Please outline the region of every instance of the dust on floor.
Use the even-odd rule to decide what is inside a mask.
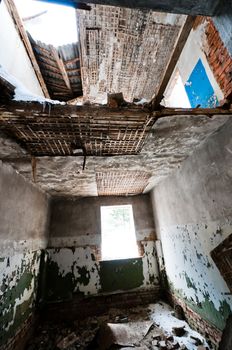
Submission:
[[[187,350],[210,349],[204,338],[198,333],[192,330],[187,323],[174,317],[172,308],[163,302],[159,302],[142,307],[136,307],[129,309],[110,309],[107,314],[96,317],[89,317],[85,319],[72,322],[63,322],[57,323],[45,322],[38,327],[33,337],[28,344],[26,350],[57,350],[61,349],[72,350],[111,350],[115,349],[128,350],[157,350],[161,349],[165,350],[174,349]]]

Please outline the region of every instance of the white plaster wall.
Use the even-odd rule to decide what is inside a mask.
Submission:
[[[180,169],[162,182],[153,190],[152,197],[158,237],[161,238],[167,276],[171,289],[183,299],[197,309],[201,316],[221,329],[223,329],[228,310],[232,308],[232,298],[229,290],[220,272],[209,254],[226,238],[232,233],[232,208],[231,204],[232,176],[231,170],[232,158],[232,142],[231,133],[232,121],[228,120],[218,131],[213,134],[184,161]]]
[[[37,253],[31,251],[24,254],[17,254],[13,256],[9,257],[5,257],[0,259],[0,297],[2,301],[2,315],[10,314],[10,320],[7,324],[1,324],[2,328],[0,332],[7,332],[14,324],[16,320],[16,312],[19,307],[25,302],[29,302],[31,298],[31,301],[28,306],[29,310],[26,310],[31,313],[33,310],[33,303],[36,297],[36,281],[38,277],[39,272],[40,258],[40,251],[37,251]],[[24,274],[27,278],[30,274],[30,283],[28,286],[23,279]],[[12,299],[8,301],[7,293],[12,289]],[[17,297],[13,299],[15,294]],[[22,291],[20,288],[23,286]],[[20,281],[22,285],[20,287]],[[22,315],[23,318],[23,312]]]
[[[166,271],[169,279],[174,285],[176,290],[182,291],[187,299],[195,303],[203,303],[208,294],[216,309],[220,311],[221,303],[225,300],[232,306],[232,297],[226,294],[230,292],[214,262],[209,253],[220,244],[232,232],[232,223],[226,223],[212,222],[207,224],[190,224],[166,227],[161,227],[161,234],[166,266]],[[190,279],[192,286],[188,283],[188,278]]]
[[[203,23],[195,29],[191,31],[188,39],[185,45],[169,83],[165,93],[165,96],[168,101],[166,105],[171,107],[170,101],[168,100],[170,95],[173,88],[173,83],[178,73],[180,74],[183,84],[185,84],[189,78],[191,74],[199,59],[201,59],[205,69],[210,82],[213,88],[214,92],[218,99],[218,101],[222,100],[224,97],[223,93],[218,84],[208,63],[206,56],[204,52],[207,50],[207,46],[205,36],[205,27],[206,23]],[[174,106],[172,103],[172,107]]]
[[[193,70],[199,59],[201,59],[206,71],[208,77],[215,93],[215,94],[219,100],[223,99],[223,93],[220,88],[217,82],[209,65],[206,57],[203,50],[206,50],[206,42],[204,36],[206,22],[197,27],[196,30],[192,30],[179,60],[177,66],[180,72],[181,77],[184,84],[185,84]]]
[[[0,64],[6,71],[12,75],[17,79],[32,93],[43,97],[44,95],[41,88],[29,58],[27,54],[26,50],[16,29],[13,21],[3,0],[0,4]]]

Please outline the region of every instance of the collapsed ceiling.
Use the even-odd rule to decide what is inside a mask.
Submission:
[[[123,101],[123,105],[103,106],[88,104],[95,102],[104,102],[109,92],[117,93],[122,92],[126,101],[142,100],[151,100],[160,90],[168,66],[172,57],[187,16],[157,13],[146,10],[136,10],[98,5],[92,5],[90,11],[77,11],[77,19],[79,31],[80,47],[61,48],[55,53],[53,47],[46,47],[41,43],[31,42],[45,82],[52,97],[59,96],[64,100],[80,96],[83,88],[83,101],[89,102],[83,106],[57,105],[33,103],[16,103],[3,101],[0,107],[0,160],[10,164],[29,181],[35,182],[38,187],[52,195],[63,196],[127,195],[147,192],[180,165],[183,160],[202,142],[212,133],[225,123],[228,118],[225,111],[221,110],[210,112],[208,116],[202,111],[172,111],[154,112],[151,105],[137,105]],[[4,84],[7,98],[11,97],[10,87]]]
[[[24,130],[31,129],[30,139],[34,131],[24,117],[20,119],[20,115],[24,114],[24,109],[36,111],[35,104],[15,103],[15,109],[1,106],[0,115],[1,134],[0,143],[0,159],[10,164],[29,181],[35,181],[37,186],[53,195],[64,196],[91,196],[116,194],[125,195],[147,192],[180,165],[183,160],[204,140],[212,133],[225,123],[228,118],[225,111],[218,111],[219,115],[206,116],[202,115],[191,115],[191,111],[181,115],[179,111],[172,111],[172,115],[159,119],[147,130],[143,148],[136,154],[130,154],[107,156],[97,155],[67,155],[59,156],[59,147],[55,156],[37,156],[33,159],[26,149],[28,143],[24,141],[28,135],[24,134]],[[49,119],[54,117],[53,112],[66,107],[67,112],[69,107],[75,120],[75,111],[86,110],[86,107],[53,106],[47,114]],[[24,146],[24,148],[4,134],[10,131],[10,125],[20,131],[16,139]],[[46,115],[42,109],[42,105],[36,103],[37,113],[33,118],[44,122]],[[39,127],[37,131],[37,137],[41,136],[41,140],[44,140],[44,129]],[[123,108],[116,111],[116,115],[124,112]],[[56,134],[57,145],[62,138]],[[154,117],[153,123],[156,119],[156,112],[150,114]],[[32,113],[27,112],[29,122]],[[147,114],[141,107],[140,113]],[[105,111],[107,107],[97,107]],[[9,122],[12,117],[13,125]],[[73,118],[70,113],[70,121]],[[89,106],[90,110],[95,108]],[[111,150],[109,142],[108,149]],[[115,114],[113,109],[111,114]]]
[[[167,65],[171,57],[181,29],[185,22],[186,16],[180,15],[160,13],[147,10],[140,10],[108,6],[96,5],[91,5],[91,11],[77,11],[77,25],[79,29],[79,36],[81,52],[82,79],[84,99],[93,102],[99,102],[106,101],[107,93],[113,93],[122,92],[126,101],[131,102],[135,99],[139,100],[144,99],[150,101],[157,92],[162,80]]]
[[[51,45],[47,45],[39,41],[36,42],[31,36],[29,36],[35,56],[48,90],[50,97],[54,100],[67,101],[83,95],[82,89],[79,50],[77,43],[69,44],[61,46],[57,48]]]

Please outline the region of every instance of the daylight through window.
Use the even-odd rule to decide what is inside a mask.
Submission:
[[[102,243],[102,260],[108,260],[138,257],[138,247],[136,241],[132,205],[120,205],[118,206],[101,206],[101,221]]]

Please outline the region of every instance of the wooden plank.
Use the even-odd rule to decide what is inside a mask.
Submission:
[[[63,60],[59,57],[57,50],[51,45],[50,44],[50,49],[56,61],[62,75],[64,81],[67,87],[71,92],[72,90],[69,78],[65,67],[64,64]]]
[[[82,70],[80,68],[77,68],[73,69],[66,69],[68,73],[78,73]]]
[[[27,34],[24,28],[23,24],[13,0],[5,0],[5,3],[12,18],[15,24],[15,26],[21,38],[26,50],[30,60],[33,68],[40,84],[42,90],[46,98],[50,98],[49,94],[38,64],[35,57],[32,47]]]
[[[188,16],[180,32],[175,48],[167,66],[162,79],[156,95],[152,100],[151,102],[153,110],[158,109],[162,100],[163,99],[166,88],[169,82],[176,65],[179,58],[185,45],[196,18],[196,17],[192,16]]]
[[[33,43],[32,46],[40,51],[51,58],[52,60],[53,58],[53,57],[49,49],[46,48],[41,46],[37,43]]]
[[[35,102],[22,102],[12,101],[6,105],[0,104],[0,118],[3,114],[8,115],[9,113],[9,118],[13,120],[14,116],[25,115],[33,115],[35,112],[37,116],[35,120],[49,117],[53,118],[57,116],[60,118],[60,116],[65,117],[72,115],[77,115],[82,117],[87,116],[99,117],[95,121],[95,122],[101,117],[100,119],[112,120],[116,119],[120,123],[126,122],[128,117],[132,121],[140,121],[142,126],[148,120],[147,116],[154,116],[156,118],[183,116],[195,116],[204,115],[210,117],[214,115],[224,116],[225,115],[232,117],[232,109],[214,108],[191,108],[187,109],[179,108],[163,108],[162,110],[154,111],[147,107],[139,106],[132,104],[128,106],[117,108],[112,108],[105,106],[85,105],[81,106],[65,105],[53,105],[49,114],[47,110],[41,113],[42,107],[41,103]]]
[[[211,117],[215,115],[220,116],[228,115],[228,116],[232,117],[232,109],[214,108],[186,108],[188,109],[180,108],[164,108],[159,111],[153,111],[153,116],[155,116],[157,120],[158,119],[166,117],[170,117],[183,116],[183,117],[188,116],[206,116]]]
[[[68,60],[64,61],[64,64],[67,65],[72,64],[80,60],[80,58],[79,57],[75,57],[75,58]]]
[[[66,103],[70,105],[76,105],[78,101],[79,102],[83,102],[83,96],[79,96],[75,98],[67,101]]]

